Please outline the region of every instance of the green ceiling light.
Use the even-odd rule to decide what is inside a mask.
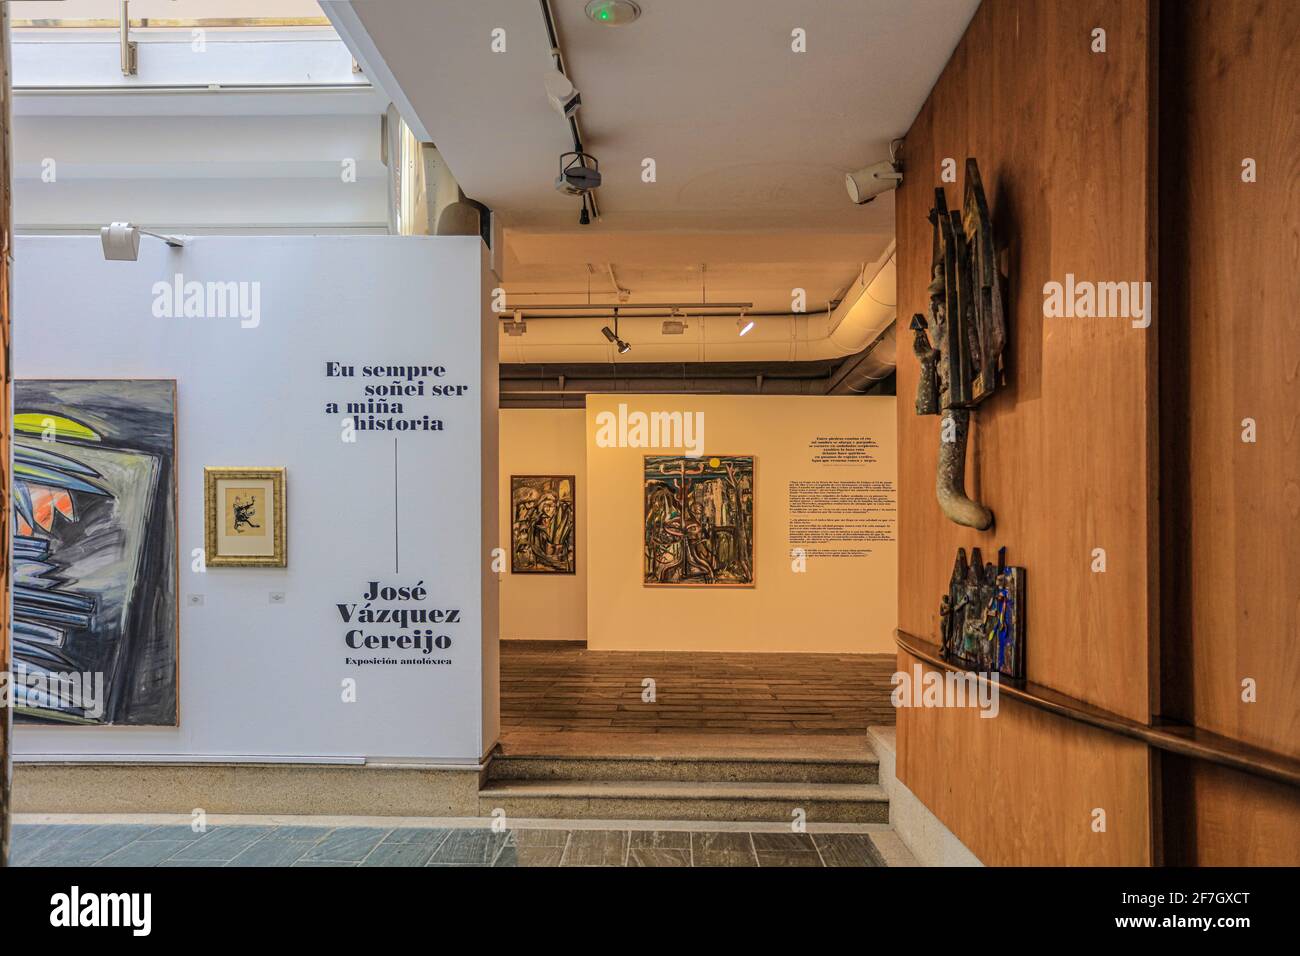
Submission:
[[[640,7],[632,0],[589,0],[585,7],[586,15],[594,22],[602,25],[619,26],[631,23],[639,17],[641,12]]]

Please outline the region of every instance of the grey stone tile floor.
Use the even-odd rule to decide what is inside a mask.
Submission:
[[[454,866],[543,867],[558,866],[709,867],[882,866],[886,858],[869,833],[783,833],[600,829],[512,829],[496,832],[487,828],[387,828],[371,826],[335,827],[251,825],[215,825],[198,834],[185,825],[111,824],[16,824],[12,831],[11,866],[234,866],[329,866],[374,867]]]

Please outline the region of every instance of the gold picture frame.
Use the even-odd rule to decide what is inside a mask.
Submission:
[[[206,567],[287,567],[285,467],[259,468],[204,466]]]

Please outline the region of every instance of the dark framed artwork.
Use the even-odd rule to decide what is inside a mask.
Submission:
[[[178,723],[178,573],[176,479],[176,386],[173,380],[94,379],[14,381],[13,508],[13,673],[17,719],[29,722],[105,725],[173,726]],[[87,674],[102,682],[102,694],[86,695],[77,686]]]
[[[643,478],[643,585],[650,586],[754,587],[754,457],[741,455],[716,456],[645,456]]]
[[[576,570],[576,480],[574,475],[512,475],[510,492],[512,545],[511,550],[511,574],[574,574]]]

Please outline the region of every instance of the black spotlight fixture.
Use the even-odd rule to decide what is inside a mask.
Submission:
[[[631,347],[630,344],[620,338],[618,334],[618,310],[614,309],[614,325],[612,330],[609,326],[602,327],[601,332],[609,342],[616,345],[619,354],[623,354],[629,351]]]
[[[555,188],[564,194],[581,196],[582,206],[579,221],[580,225],[588,225],[592,221],[589,209],[589,193],[601,185],[601,175],[599,171],[599,161],[593,156],[578,149],[560,155],[560,170],[555,182]]]
[[[581,195],[600,186],[602,179],[599,169],[599,161],[592,155],[579,150],[563,153],[560,158],[560,170],[554,184],[557,191],[571,195]]]

